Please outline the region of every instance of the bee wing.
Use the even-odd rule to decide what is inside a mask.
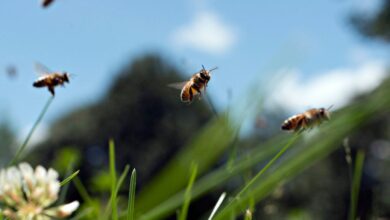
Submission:
[[[38,62],[37,61],[34,65],[36,73],[40,76],[47,75],[53,72],[54,71],[52,71],[44,65]]]
[[[179,82],[168,84],[167,86],[171,88],[182,90],[184,86],[189,82],[187,81],[183,81],[185,82]]]

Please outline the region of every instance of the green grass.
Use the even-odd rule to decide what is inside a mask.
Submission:
[[[128,203],[127,216],[127,220],[132,220],[134,219],[135,207],[135,202],[136,184],[136,171],[134,168],[131,175],[129,190]]]
[[[111,218],[114,220],[118,220],[117,198],[116,188],[117,188],[116,172],[115,161],[115,145],[113,140],[111,139],[110,138],[109,145],[109,162],[110,166],[111,184],[111,200],[110,198],[111,204],[112,214]]]
[[[353,179],[351,190],[350,206],[349,215],[349,220],[355,220],[356,218],[356,213],[359,195],[360,186],[363,169],[365,154],[363,150],[359,150],[357,153],[355,164]]]
[[[239,200],[242,195],[247,192],[248,189],[264,174],[274,162],[282,156],[287,150],[296,140],[299,136],[299,133],[296,133],[289,141],[270,161],[256,174],[256,176],[251,179],[243,188],[235,197],[229,204],[229,205],[233,203],[235,202],[233,201]]]
[[[191,172],[191,175],[185,192],[184,197],[184,202],[181,209],[178,220],[186,220],[187,218],[188,209],[190,204],[191,198],[191,191],[195,180],[197,175],[198,165],[196,164],[192,164],[190,174]]]
[[[78,170],[76,171],[69,176],[67,178],[60,182],[60,186],[62,187],[68,183],[79,174],[80,171]]]

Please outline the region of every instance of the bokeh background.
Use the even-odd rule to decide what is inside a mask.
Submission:
[[[65,88],[57,88],[55,97],[47,113],[30,140],[25,157],[31,163],[54,167],[64,175],[70,165],[81,170],[79,177],[91,195],[96,196],[98,203],[107,200],[110,187],[110,178],[108,170],[108,141],[111,137],[116,143],[116,163],[119,171],[128,163],[138,171],[137,190],[143,203],[147,204],[148,188],[168,163],[219,115],[229,112],[230,122],[240,128],[231,150],[227,148],[218,152],[203,171],[202,176],[231,160],[232,154],[245,157],[257,145],[282,134],[279,127],[285,118],[313,107],[330,107],[335,111],[370,98],[371,93],[389,78],[390,4],[388,0],[302,1],[275,2],[271,1],[249,1],[241,4],[216,0],[196,0],[162,2],[150,1],[92,1],[58,0],[45,10],[35,1],[0,1],[0,137],[0,164],[5,165],[24,139],[50,96],[47,90],[33,88],[32,83],[37,77],[33,64],[39,62],[56,71],[68,71],[73,76]],[[346,219],[348,214],[351,174],[343,146],[351,149],[353,158],[357,148],[363,148],[366,152],[358,212],[361,219],[390,219],[389,164],[390,160],[390,109],[375,114],[357,129],[342,138],[347,141],[329,155],[276,189],[253,209],[255,219]],[[179,91],[165,86],[170,83],[188,80],[203,65],[207,68],[218,67],[209,84],[206,97],[189,105],[179,102]],[[201,196],[191,204],[189,219],[203,218],[212,207],[222,191],[232,191],[249,179],[265,164],[260,163]],[[67,197],[82,199],[72,185]],[[314,131],[305,136],[319,135],[321,131]],[[145,205],[142,211],[148,210],[153,205]],[[388,92],[381,97],[388,100]],[[171,191],[161,186],[160,191]],[[171,212],[162,218],[170,218]]]

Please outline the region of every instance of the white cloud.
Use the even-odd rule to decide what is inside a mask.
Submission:
[[[380,84],[380,83],[387,75],[385,62],[377,61],[370,61],[361,64],[354,68],[343,68],[331,70],[318,74],[311,78],[305,79],[299,71],[295,70],[286,71],[283,78],[273,91],[267,104],[269,106],[282,106],[294,112],[300,112],[312,107],[328,107],[334,104],[334,108],[339,108],[346,104],[358,94],[370,91]]]
[[[236,40],[236,35],[232,28],[225,24],[223,22],[218,16],[210,12],[203,12],[197,14],[192,22],[185,26],[179,28],[173,33],[172,38],[174,44],[180,47],[196,49],[205,52],[215,54],[220,54],[225,52],[232,47]]]

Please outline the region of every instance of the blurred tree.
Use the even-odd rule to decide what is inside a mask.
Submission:
[[[351,17],[351,21],[363,35],[370,37],[378,38],[390,43],[390,1],[386,0],[382,0],[382,7],[372,16],[368,16],[364,14],[360,13],[356,13]]]
[[[169,88],[165,85],[173,82],[184,81],[178,70],[168,64],[161,58],[155,55],[146,55],[125,66],[116,78],[108,92],[101,100],[94,104],[83,107],[68,114],[54,122],[50,129],[50,134],[48,140],[38,146],[31,159],[47,161],[52,164],[52,158],[62,158],[63,147],[77,149],[81,157],[77,158],[81,171],[80,175],[86,184],[90,184],[91,179],[105,179],[105,172],[108,168],[108,138],[113,138],[116,145],[116,161],[118,170],[122,170],[126,163],[137,169],[138,188],[142,188],[143,183],[169,159],[180,147],[184,145],[195,132],[211,118],[212,114],[209,108],[202,102],[194,102],[190,106],[182,103],[179,98],[180,91]],[[100,183],[94,185],[101,188],[108,184]]]

